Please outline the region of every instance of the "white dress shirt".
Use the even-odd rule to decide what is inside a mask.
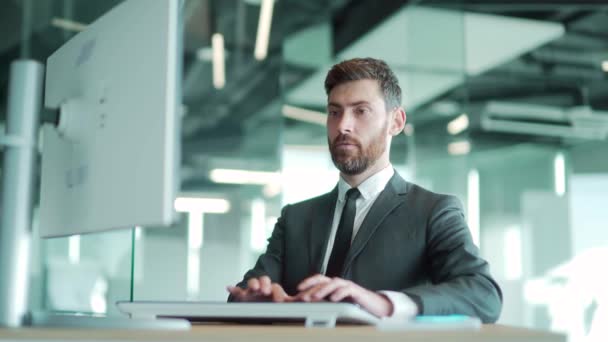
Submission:
[[[379,195],[384,189],[394,174],[393,166],[389,164],[388,166],[367,179],[357,187],[360,192],[360,196],[356,199],[356,211],[351,242],[353,241],[364,219]],[[338,185],[338,196],[329,238],[324,260],[322,266],[321,272],[325,274],[333,246],[339,223],[345,203],[345,194],[351,187],[341,176]],[[408,296],[403,293],[395,291],[378,291],[389,299],[393,305],[393,313],[389,319],[407,320],[417,314],[417,306]]]

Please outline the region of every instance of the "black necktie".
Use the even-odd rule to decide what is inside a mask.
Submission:
[[[327,267],[326,276],[331,277],[340,276],[342,272],[346,256],[350,247],[351,242],[356,211],[356,200],[360,193],[357,188],[352,188],[346,192],[346,203],[344,206],[336,234],[331,254]]]

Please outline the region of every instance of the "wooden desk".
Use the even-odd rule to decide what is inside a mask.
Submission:
[[[340,326],[334,329],[318,328],[308,329],[301,326],[273,326],[229,325],[219,324],[217,325],[197,325],[189,332],[117,330],[52,329],[27,328],[13,329],[0,329],[0,341],[11,340],[34,340],[38,341],[51,340],[60,341],[99,340],[118,341],[214,341],[281,342],[288,341],[317,342],[329,341],[334,342],[355,342],[359,341],[372,342],[431,342],[438,341],[461,342],[559,342],[566,342],[566,336],[558,334],[500,325],[484,325],[480,331],[474,332],[443,331],[439,332],[382,332],[368,326]]]

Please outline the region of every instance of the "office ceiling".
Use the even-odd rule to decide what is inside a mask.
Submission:
[[[526,141],[565,143],[563,139],[524,134],[486,132],[475,124],[487,102],[496,100],[566,108],[584,106],[600,111],[608,110],[608,73],[601,71],[601,62],[608,59],[608,6],[599,1],[432,1],[383,1],[361,0],[276,0],[268,57],[260,62],[252,57],[258,20],[260,0],[185,0],[184,5],[185,28],[184,101],[188,111],[183,123],[183,176],[185,187],[194,189],[212,186],[207,177],[208,170],[216,167],[276,170],[280,164],[280,143],[323,145],[326,141],[323,126],[281,117],[282,103],[323,112],[325,97],[322,86],[323,76],[330,65],[338,60],[354,56],[373,56],[387,60],[398,74],[405,92],[405,104],[415,129],[418,148],[431,147],[444,150],[447,142],[464,138],[479,142],[477,147]],[[0,0],[0,113],[2,122],[5,115],[9,62],[22,56],[43,60],[75,33],[52,24],[54,18],[63,18],[87,24],[121,1],[51,0]],[[210,37],[213,32],[223,32],[226,46],[226,86],[220,90],[213,88],[209,55]],[[446,124],[465,111],[473,125],[455,138],[446,132]],[[395,141],[398,150],[405,150],[408,141],[404,137]]]

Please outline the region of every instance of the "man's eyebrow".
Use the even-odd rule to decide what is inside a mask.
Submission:
[[[367,105],[371,104],[367,101],[361,100],[363,101],[358,101],[351,103],[346,104],[346,106],[350,107],[354,106],[363,105]],[[327,106],[328,107],[338,107],[342,108],[343,106],[340,104],[333,102],[329,102]]]

